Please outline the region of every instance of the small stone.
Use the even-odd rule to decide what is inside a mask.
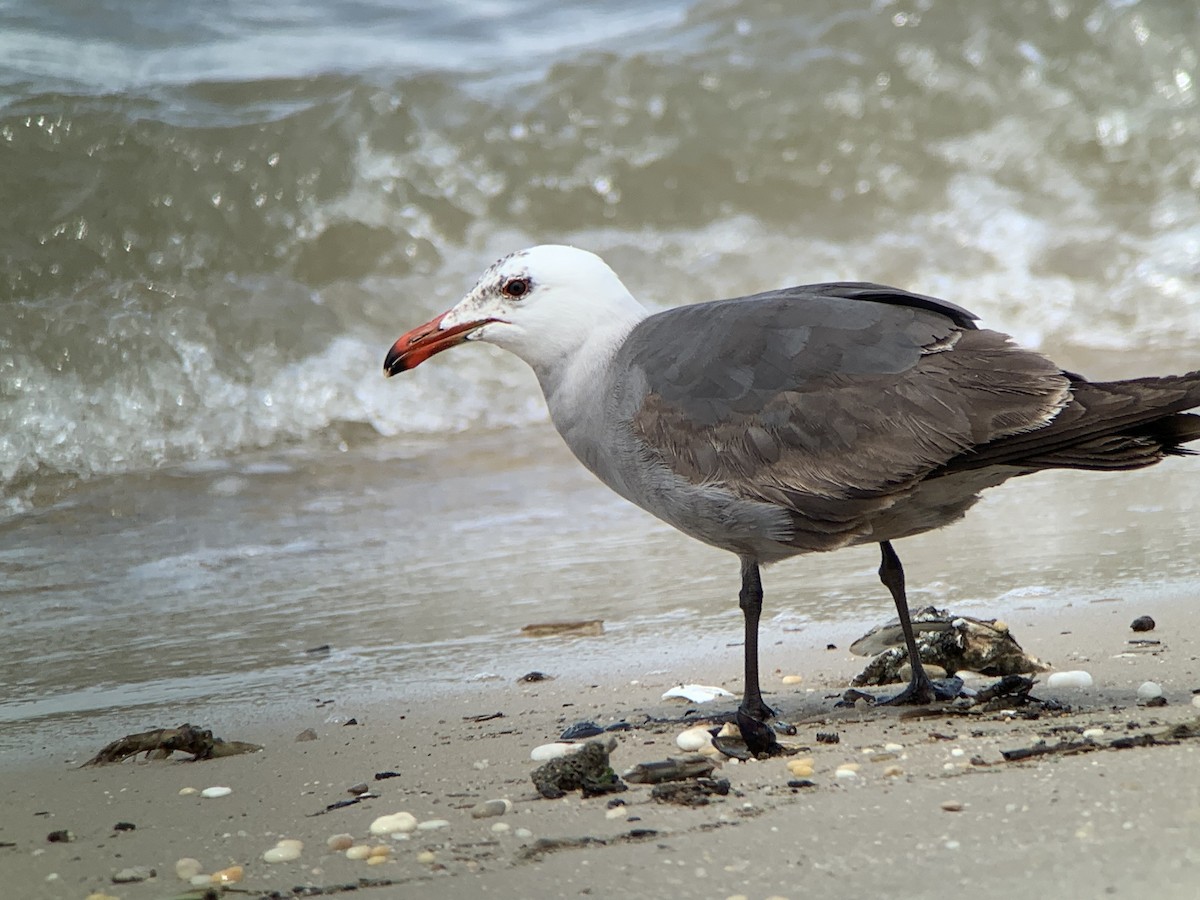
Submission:
[[[426,850],[417,854],[416,859],[417,862],[423,864],[432,864],[436,859],[435,854],[431,851]]]
[[[390,861],[390,856],[376,855],[374,856],[369,856],[366,861],[367,865],[371,865],[371,866],[384,864]]]
[[[136,883],[141,882],[156,876],[156,870],[152,868],[144,866],[136,866],[122,869],[112,876],[113,883],[121,884],[126,883]]]
[[[345,857],[352,860],[360,860],[367,859],[370,853],[371,847],[367,845],[354,845],[345,850]]]
[[[354,839],[352,835],[345,833],[331,835],[326,842],[329,849],[336,852],[346,850],[354,845]]]
[[[959,747],[955,747],[950,750],[950,755],[954,757],[961,757],[965,755],[965,750]]]
[[[884,777],[898,777],[903,774],[903,770],[901,766],[893,765],[885,768],[883,771]]]
[[[307,728],[295,736],[295,742],[306,742],[318,740],[318,734],[313,728]]]
[[[474,806],[471,810],[471,816],[477,819],[504,815],[512,809],[512,804],[510,800],[506,799],[496,799],[482,802]]]
[[[234,865],[215,872],[210,876],[212,884],[231,884],[240,882],[243,878],[244,870],[242,866],[238,865]]]
[[[1149,616],[1139,616],[1131,623],[1130,628],[1135,632],[1146,632],[1154,630],[1156,626],[1155,620]]]
[[[560,742],[554,742],[535,747],[530,754],[531,761],[544,762],[554,759],[560,758],[580,750],[585,745]]]
[[[1083,738],[1092,740],[1104,736],[1105,732],[1103,728],[1096,727],[1083,730],[1081,735]]]
[[[51,843],[70,842],[75,840],[74,834],[68,830],[56,830],[48,834],[46,840]]]
[[[293,861],[301,857],[302,842],[293,840],[279,841],[275,847],[265,851],[262,855],[263,862],[274,863]]]
[[[606,810],[605,817],[610,820],[621,818],[628,815],[628,810],[623,806],[618,806]]]
[[[1200,708],[1200,693],[1192,696],[1191,704],[1195,707]]]
[[[892,742],[885,744],[883,749],[887,752],[896,753],[901,752],[904,748],[902,744]]]
[[[443,819],[431,819],[419,823],[416,829],[423,831],[430,831],[449,827],[450,821]]]
[[[199,794],[201,792],[199,790],[193,787],[185,787],[180,789],[178,793],[181,796],[191,796]]]
[[[505,833],[509,831],[511,827],[508,823],[502,822],[496,822],[491,827],[491,831],[495,833]]]
[[[180,858],[175,864],[176,875],[180,880],[190,882],[193,877],[202,871],[202,865],[197,859],[191,858]]]
[[[386,858],[391,856],[392,848],[386,845],[378,845],[370,848],[368,855],[368,859],[380,858],[381,857]]]
[[[418,824],[415,816],[407,812],[399,812],[376,818],[371,824],[369,830],[372,835],[386,835],[396,833],[406,833],[414,831]]]
[[[784,685],[797,685],[803,683],[803,676],[796,674],[784,675],[781,680]]]
[[[193,886],[207,886],[213,884],[213,876],[205,873],[200,873],[191,877],[190,884]]]
[[[676,744],[680,749],[691,752],[695,752],[712,745],[712,735],[704,727],[694,727],[682,731],[676,738]]]
[[[532,831],[526,827],[516,828],[514,833],[517,838],[526,839],[532,837]]]
[[[840,767],[835,770],[835,777],[839,779],[852,780],[858,778],[858,772],[853,769],[842,767]]]
[[[1146,681],[1139,686],[1137,690],[1137,697],[1139,701],[1146,702],[1163,696],[1163,690],[1160,684],[1152,681]]]
[[[786,764],[786,766],[790,773],[799,777],[806,777],[812,774],[814,767],[814,762],[812,757],[790,759]]]
[[[212,786],[204,789],[200,791],[200,796],[208,799],[224,797],[232,794],[232,788],[225,786]]]
[[[963,810],[964,806],[962,802],[954,800],[949,800],[941,803],[940,808],[945,811],[950,812],[958,812]]]
[[[369,785],[363,781],[348,788],[347,792],[352,795],[356,796],[367,793],[370,789]]]
[[[1081,670],[1053,672],[1047,679],[1047,686],[1051,688],[1091,688],[1094,684],[1094,680],[1088,672]]]

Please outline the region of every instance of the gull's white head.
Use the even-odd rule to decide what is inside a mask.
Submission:
[[[592,340],[622,336],[647,314],[608,265],[594,253],[562,245],[542,245],[511,254],[492,265],[458,304],[424,325],[410,331],[396,341],[384,362],[385,373],[391,375],[410,369],[442,350],[469,340],[484,340],[513,352],[537,369],[574,354]]]

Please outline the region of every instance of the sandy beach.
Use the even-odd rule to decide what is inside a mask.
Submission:
[[[1193,897],[1199,863],[1200,781],[1194,776],[1200,740],[1005,761],[1002,752],[1089,735],[1100,746],[1196,720],[1193,691],[1200,687],[1200,611],[1194,591],[1154,600],[1155,631],[1137,634],[1128,625],[1147,610],[1145,600],[1109,599],[1047,611],[1024,606],[1009,618],[1023,647],[1062,669],[1085,669],[1096,679],[1092,689],[1037,687],[1033,695],[1070,705],[1066,712],[915,713],[889,709],[834,710],[834,702],[863,661],[844,651],[767,640],[764,656],[770,700],[799,731],[784,741],[813,762],[812,787],[790,787],[785,759],[724,763],[715,774],[730,781],[730,793],[696,809],[652,800],[646,784],[607,797],[543,800],[530,782],[530,752],[576,721],[629,722],[610,758],[618,773],[638,763],[683,755],[673,741],[683,726],[645,722],[708,709],[660,698],[673,676],[640,660],[537,683],[517,683],[523,666],[535,668],[538,654],[504,660],[504,676],[431,701],[363,703],[344,697],[283,724],[224,734],[220,722],[202,722],[227,738],[261,743],[261,753],[212,761],[142,761],[89,768],[56,757],[0,775],[0,858],[7,897],[46,898],[204,896],[174,874],[177,859],[195,857],[206,874],[235,864],[245,867],[235,897],[307,896],[372,879],[378,885],[355,896],[522,897],[782,897],[823,896],[1008,897],[1025,890],[1058,897],[1132,896]],[[369,834],[376,817],[401,811],[449,824],[398,840]],[[361,844],[390,846],[387,861],[370,865],[326,848],[327,837],[345,832]],[[730,690],[738,691],[738,647],[715,647],[708,671]],[[304,842],[299,860],[270,864],[261,857],[282,838]],[[501,817],[472,818],[471,808],[488,799],[509,799],[513,808]],[[1162,684],[1167,706],[1139,706],[1137,688],[1147,680]],[[380,796],[323,813],[361,781]],[[112,884],[114,873],[138,865],[157,873],[141,883]],[[180,790],[231,787],[230,795],[209,800]],[[47,842],[49,832],[70,830],[71,842]],[[330,707],[358,724],[331,724]],[[834,774],[846,762],[859,766],[853,777]],[[837,733],[838,743],[819,743],[816,733]],[[783,674],[802,674],[802,683],[783,685]],[[310,727],[317,740],[296,741]]]

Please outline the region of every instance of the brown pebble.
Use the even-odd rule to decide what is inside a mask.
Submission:
[[[1141,616],[1132,621],[1130,627],[1135,632],[1146,632],[1154,630],[1156,626],[1155,620],[1149,616]]]
[[[239,865],[235,865],[212,873],[211,878],[211,882],[215,884],[233,884],[241,881],[243,877],[244,871],[243,867]]]
[[[351,786],[347,789],[348,793],[355,796],[367,793],[370,789],[368,784],[364,782],[361,782]]]
[[[955,812],[962,811],[964,807],[963,802],[952,800],[941,802],[941,809],[948,812]]]
[[[75,838],[72,832],[64,829],[51,832],[48,834],[46,840],[51,843],[68,842],[74,841]]]
[[[314,741],[318,739],[317,733],[313,728],[308,728],[299,733],[295,738],[295,742],[301,742]]]

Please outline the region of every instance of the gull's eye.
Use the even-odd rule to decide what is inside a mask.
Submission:
[[[514,277],[505,282],[502,287],[502,292],[507,296],[516,299],[523,297],[530,290],[530,282],[528,278],[522,277]]]

